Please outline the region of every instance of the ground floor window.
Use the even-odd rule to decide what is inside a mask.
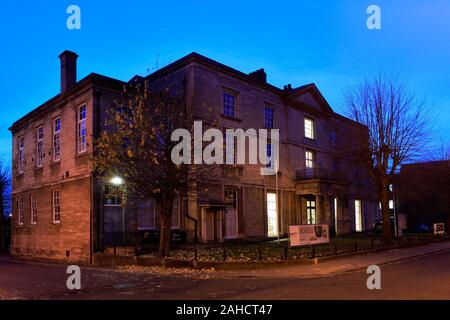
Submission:
[[[278,236],[278,222],[277,201],[277,197],[276,193],[267,193],[267,216],[268,236],[270,237],[274,237]]]
[[[338,231],[338,201],[337,197],[334,197],[333,201],[334,219],[334,224],[335,232],[337,235]]]
[[[362,220],[362,211],[361,200],[355,200],[355,229],[357,232],[361,232],[363,231]]]
[[[24,221],[24,199],[23,197],[19,197],[18,200],[18,223],[19,225],[23,225]]]
[[[139,202],[138,207],[138,230],[156,230],[160,228],[161,218],[161,213],[154,199],[144,200]],[[176,198],[173,205],[173,210],[171,220],[171,229],[180,229],[181,204],[181,200],[178,198]]]
[[[36,194],[32,194],[30,198],[31,212],[31,224],[36,224],[37,222],[37,198]]]
[[[53,222],[56,223],[60,223],[61,214],[60,203],[60,191],[58,190],[53,190],[52,195],[53,214]]]
[[[314,200],[308,200],[306,201],[307,219],[307,224],[316,224],[316,201]]]
[[[226,204],[225,213],[225,237],[229,239],[237,238],[238,234],[238,220],[237,213],[238,203],[237,194],[238,196],[237,190],[225,190],[224,200]]]

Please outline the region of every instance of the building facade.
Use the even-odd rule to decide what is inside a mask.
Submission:
[[[268,84],[263,68],[247,75],[196,53],[192,53],[146,77],[152,90],[183,89],[187,104],[196,118],[206,123],[216,122],[221,129],[279,128],[280,136],[278,174],[266,176],[260,174],[261,165],[223,165],[214,167],[220,180],[194,197],[176,200],[172,221],[174,236],[191,241],[261,240],[287,236],[289,224],[327,224],[339,234],[368,231],[379,214],[378,200],[368,172],[360,158],[366,147],[367,128],[334,112],[314,84],[293,88],[289,84],[282,89]],[[77,54],[65,50],[61,55],[61,93],[15,122],[10,129],[13,136],[13,213],[12,244],[13,254],[26,257],[70,260],[88,263],[92,261],[92,255],[106,246],[117,244],[137,245],[156,234],[159,226],[158,208],[151,199],[124,201],[120,186],[95,175],[93,164],[94,141],[103,128],[108,110],[116,100],[124,99],[122,88],[145,79],[136,75],[127,83],[92,73],[77,83],[76,78]]]

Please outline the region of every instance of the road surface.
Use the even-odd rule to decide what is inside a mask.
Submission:
[[[343,271],[341,267],[322,275],[295,275],[294,271],[308,266],[289,267],[290,272],[282,273],[279,277],[276,273],[239,271],[228,272],[198,271],[183,269],[173,269],[133,267],[114,269],[81,266],[81,290],[68,290],[66,286],[67,274],[66,265],[42,263],[29,263],[11,260],[7,257],[0,257],[0,299],[271,299],[446,299],[450,299],[450,251],[441,252],[385,264],[381,266],[381,290],[368,290],[366,284],[368,276],[365,270]],[[341,259],[331,262],[337,265],[348,265],[348,261]],[[323,269],[328,266],[324,262]],[[320,264],[314,268],[322,268]]]

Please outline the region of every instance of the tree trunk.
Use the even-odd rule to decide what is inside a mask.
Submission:
[[[380,195],[383,226],[383,240],[384,244],[388,245],[392,243],[392,236],[391,223],[389,205],[389,198],[388,183],[384,182],[381,185]]]
[[[171,221],[173,205],[173,200],[166,200],[162,202],[161,209],[161,214],[160,237],[159,252],[159,256],[163,258],[167,256],[169,251],[170,246],[171,232]]]

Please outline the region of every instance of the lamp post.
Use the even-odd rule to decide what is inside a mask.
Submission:
[[[125,206],[123,194],[121,196],[122,218],[122,245],[124,244],[125,230]],[[122,184],[123,186],[123,180],[122,178],[118,176],[115,176],[111,178],[110,183],[115,186],[120,187]]]

